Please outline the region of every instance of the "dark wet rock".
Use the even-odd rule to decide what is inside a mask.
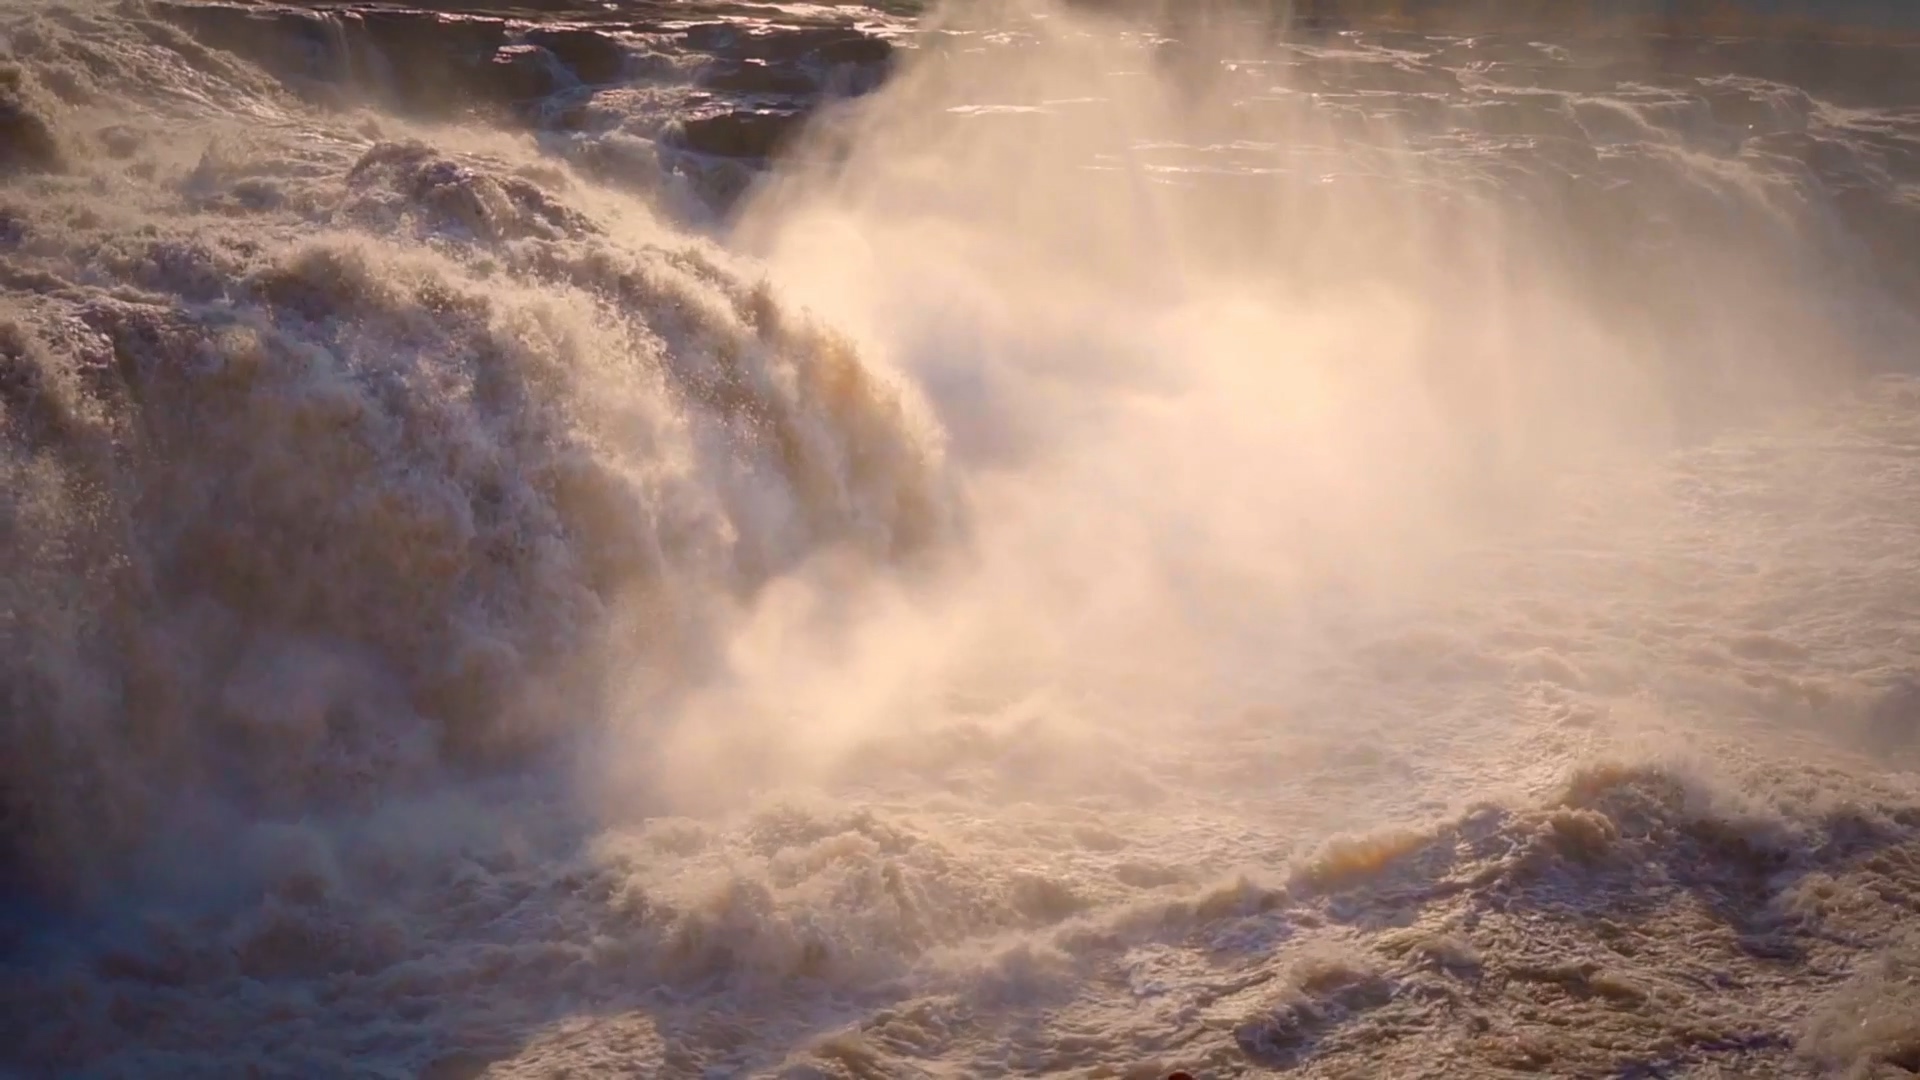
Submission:
[[[834,28],[808,28],[776,31],[755,35],[742,42],[739,51],[744,56],[779,63],[796,63],[810,61],[818,63],[882,63],[891,56],[892,48],[888,41],[853,30]]]
[[[208,47],[232,52],[259,65],[303,95],[320,100],[366,94],[393,108],[434,117],[494,109],[538,126],[580,127],[590,114],[582,101],[555,102],[556,97],[640,79],[671,79],[688,68],[698,69],[697,86],[743,114],[691,121],[686,146],[725,156],[765,157],[790,125],[792,116],[738,108],[741,98],[782,97],[797,109],[829,90],[836,94],[865,93],[881,81],[895,46],[885,38],[833,20],[839,16],[804,16],[797,25],[770,27],[759,21],[728,22],[726,5],[702,6],[718,18],[687,26],[687,6],[639,3],[612,11],[575,4],[561,6],[591,19],[579,25],[526,26],[497,14],[462,14],[456,4],[427,3],[403,8],[344,8],[322,13],[158,0],[154,12]],[[635,40],[646,40],[649,49],[636,51]]]
[[[509,42],[505,24],[492,20],[449,18],[409,11],[366,11],[360,14],[369,39],[382,55],[391,81],[388,91],[398,106],[437,113],[458,111],[471,103],[475,90],[486,90],[493,57]]]
[[[715,22],[694,25],[681,30],[678,43],[684,49],[694,52],[721,53],[734,50],[745,35],[740,28],[731,23]]]
[[[164,4],[153,9],[167,21],[189,33],[203,45],[237,54],[257,64],[278,78],[308,80],[334,76],[345,58],[337,56],[340,23],[321,13],[301,10],[247,9],[218,5]]]
[[[810,55],[810,59],[829,64],[882,64],[890,62],[893,56],[894,48],[890,41],[879,37],[858,34],[842,37],[816,47]]]
[[[755,60],[778,64],[875,64],[887,62],[893,54],[893,44],[885,38],[850,27],[818,26],[747,29],[733,24],[718,22],[695,25],[681,31],[680,42],[688,50],[744,60]]]
[[[678,142],[683,147],[697,152],[732,158],[770,158],[795,131],[805,116],[799,111],[747,111],[743,110],[689,119],[682,122]]]
[[[491,99],[492,58],[509,40],[507,25],[502,20],[443,15],[428,11],[386,8],[323,13],[164,2],[152,8],[156,14],[193,35],[200,43],[236,54],[255,63],[297,91],[313,97],[317,82],[353,81],[357,90],[388,99],[387,105],[444,114],[470,105],[476,91]]]
[[[722,62],[711,65],[699,75],[698,84],[704,88],[725,93],[786,96],[807,95],[817,92],[819,86],[812,77],[799,70],[774,66],[758,59],[738,62]]]
[[[599,115],[593,107],[590,98],[565,102],[546,102],[538,112],[538,121],[541,127],[560,132],[582,132],[593,128]]]
[[[510,45],[502,48],[494,55],[488,81],[505,100],[516,102],[529,102],[549,97],[570,85],[573,79],[551,52],[537,45]]]
[[[437,15],[425,12],[406,10],[375,9],[361,12],[358,17],[374,44],[385,50],[397,69],[416,67],[434,68],[445,66],[470,67],[483,61],[504,44],[508,35],[506,25],[500,20]]]
[[[532,30],[524,35],[523,40],[528,44],[545,49],[555,57],[581,82],[589,84],[609,84],[617,82],[625,75],[629,60],[628,50],[617,40],[609,35],[595,30],[570,28]]]

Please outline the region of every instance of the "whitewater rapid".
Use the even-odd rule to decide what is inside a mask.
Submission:
[[[928,1076],[1383,1075],[1894,1075],[1920,1069],[1920,781],[1918,505],[1920,106],[1911,47],[1332,32],[1208,10],[1171,24],[1012,2],[908,13],[849,5],[636,5],[492,11],[81,1],[0,5],[0,1069],[26,1076]]]

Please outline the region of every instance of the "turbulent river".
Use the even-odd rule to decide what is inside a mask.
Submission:
[[[0,0],[0,1075],[24,1077],[1072,1077],[1899,1076],[1920,1072],[1920,79],[1916,46],[1710,37],[1359,29],[1208,5],[609,3],[239,6],[180,0]]]

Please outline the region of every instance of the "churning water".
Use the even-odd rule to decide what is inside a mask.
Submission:
[[[1215,6],[1119,12],[1033,2],[874,7],[730,2],[474,9],[7,0],[0,19],[0,1063],[23,1076],[965,1076],[1345,1075],[1897,1076],[1920,1070],[1920,679],[1920,381],[1920,49],[1699,37],[1343,31]]]

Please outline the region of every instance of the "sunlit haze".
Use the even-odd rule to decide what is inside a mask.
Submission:
[[[208,0],[0,0],[0,1076],[516,1077],[1479,1076],[1893,1076],[1920,1069],[1920,663],[1920,381],[1920,17],[1893,3],[1578,6],[973,2],[229,5]]]

